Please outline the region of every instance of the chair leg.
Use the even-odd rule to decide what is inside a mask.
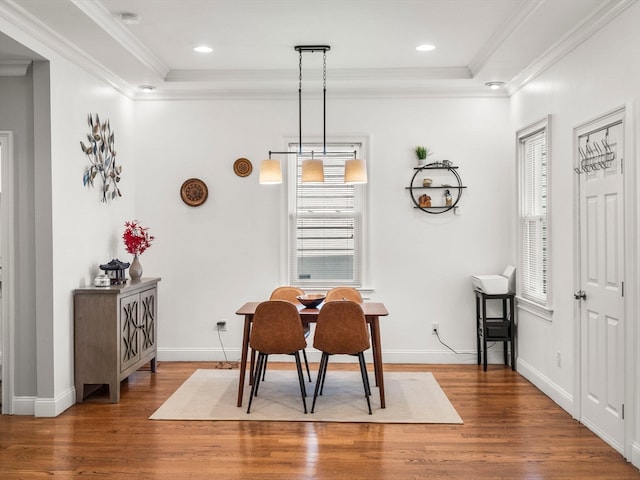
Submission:
[[[320,391],[321,385],[324,381],[324,377],[326,373],[326,368],[328,361],[328,354],[323,352],[322,355],[318,372],[314,394],[313,402],[312,404],[311,413],[314,413],[315,406],[318,395]]]
[[[321,396],[323,395],[323,391],[326,378],[326,374],[328,367],[329,358],[330,354],[327,354],[324,367],[323,370],[322,379],[320,385],[320,390],[319,395]]]
[[[309,382],[312,382],[309,365],[307,357],[306,350],[304,349],[302,350],[305,364]]]
[[[257,396],[259,383],[260,383],[260,373],[262,370],[266,355],[262,353],[258,353],[258,358],[254,370],[254,381],[252,385],[251,391],[248,404],[247,413],[249,415],[252,403],[254,397]]]
[[[299,352],[297,350],[294,354],[296,362],[299,383],[304,409],[304,413],[307,414],[306,395],[306,389],[305,384],[304,377],[301,364]]]
[[[359,352],[358,355],[363,383],[364,390],[370,416],[372,413],[370,398],[371,393],[370,386],[368,378],[368,374],[366,369],[366,365],[363,352]]]
[[[266,371],[268,359],[268,355],[265,355],[264,364],[263,369],[261,374],[262,376],[262,380],[264,381],[266,375]],[[259,372],[258,374],[260,374]]]

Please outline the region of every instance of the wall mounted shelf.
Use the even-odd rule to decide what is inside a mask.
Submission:
[[[461,178],[458,172],[458,167],[442,162],[435,162],[422,166],[414,167],[415,172],[408,187],[404,187],[409,191],[414,207],[431,214],[440,214],[457,208],[463,191],[467,187],[463,185]],[[435,202],[426,204],[420,200],[423,195],[426,195],[428,190],[439,191],[449,191],[451,197],[450,204],[447,204],[443,193],[441,203]],[[447,176],[445,181],[441,176],[435,180],[443,183],[433,183],[427,187],[423,185],[423,174],[430,173],[444,172]]]

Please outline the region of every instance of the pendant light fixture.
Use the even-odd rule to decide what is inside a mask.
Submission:
[[[299,45],[294,47],[299,54],[298,121],[298,132],[299,140],[297,152],[281,152],[269,151],[269,158],[261,162],[259,183],[264,184],[271,184],[282,183],[282,175],[280,161],[271,158],[272,154],[301,156],[305,153],[307,157],[309,152],[302,151],[302,67],[303,53],[323,52],[323,58],[323,147],[322,156],[327,156],[326,145],[326,53],[332,48],[327,45]],[[324,183],[324,162],[320,159],[314,158],[314,152],[310,151],[311,159],[305,159],[302,163],[301,183]],[[353,151],[354,159],[345,161],[344,183],[367,183],[365,160],[356,159]]]

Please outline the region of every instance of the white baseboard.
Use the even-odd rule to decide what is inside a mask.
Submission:
[[[9,412],[16,415],[34,415],[35,409],[35,402],[37,397],[23,396],[18,396],[13,398],[13,412]]]
[[[393,350],[385,349],[383,353],[383,362],[388,363],[431,364],[477,364],[477,354],[475,350],[455,353],[445,350]],[[226,361],[240,361],[241,353],[240,348],[226,349],[224,353],[221,348],[191,348],[187,349],[171,348],[158,348],[158,361]],[[488,362],[492,364],[503,364],[503,351],[493,350],[489,352]],[[321,353],[309,346],[306,350],[309,362],[319,362]],[[369,350],[367,361],[371,361],[371,354]],[[336,362],[341,361],[340,357],[336,357]],[[287,357],[282,357],[285,362]]]
[[[14,397],[13,402],[13,414],[18,415],[31,415],[37,417],[54,417],[59,415],[72,406],[75,402],[75,388],[73,387],[64,393],[56,398],[41,398],[29,396],[22,396]]]
[[[566,391],[554,383],[547,377],[542,374],[526,362],[521,360],[517,361],[517,368],[518,372],[561,407],[575,418],[575,407],[573,397],[570,393]]]
[[[631,459],[631,463],[637,468],[640,468],[640,444],[633,442],[632,445]]]

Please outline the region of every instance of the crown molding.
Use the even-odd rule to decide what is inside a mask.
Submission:
[[[328,72],[327,79],[328,84],[335,81],[354,81],[365,82],[373,78],[387,80],[418,81],[447,79],[462,80],[472,79],[472,74],[467,66],[461,67],[413,68],[375,68],[353,69],[332,69]],[[243,82],[279,82],[298,83],[298,70],[290,69],[248,70],[170,70],[164,81],[171,83],[209,82],[222,82],[226,81]],[[303,78],[303,83],[322,82],[322,69],[305,71]]]
[[[30,60],[0,60],[0,76],[25,76],[29,67],[33,61]]]
[[[165,78],[169,71],[169,67],[156,56],[141,42],[99,2],[86,2],[86,0],[69,0],[73,4],[117,42],[146,67],[153,71],[159,78]]]
[[[545,0],[527,0],[523,6],[518,8],[514,14],[501,26],[478,53],[474,59],[469,64],[469,69],[474,76],[478,74],[487,62],[498,49],[508,39],[511,34],[537,11],[545,2]]]
[[[134,90],[128,83],[74,45],[21,7],[13,0],[4,0],[0,5],[0,17],[4,18],[17,28],[53,52],[60,55],[84,70],[107,83],[117,91],[130,98],[134,98]],[[36,52],[44,58],[50,60],[43,52]],[[36,48],[28,47],[35,51]]]
[[[380,99],[384,98],[393,99],[440,98],[503,98],[508,99],[508,94],[504,89],[497,91],[490,90],[483,86],[481,87],[468,85],[464,87],[456,86],[437,86],[402,88],[391,87],[349,88],[330,89],[327,93],[328,102],[334,99]],[[202,100],[297,100],[298,94],[297,89],[256,89],[224,88],[202,88],[194,89],[188,88],[182,89],[177,88],[173,89],[161,89],[148,93],[136,92],[134,101],[167,101]],[[322,99],[322,94],[318,92],[310,92],[305,94],[305,98]]]
[[[557,62],[582,44],[638,0],[609,0],[578,25],[566,34],[526,68],[513,78],[506,86],[509,96],[514,94]]]

